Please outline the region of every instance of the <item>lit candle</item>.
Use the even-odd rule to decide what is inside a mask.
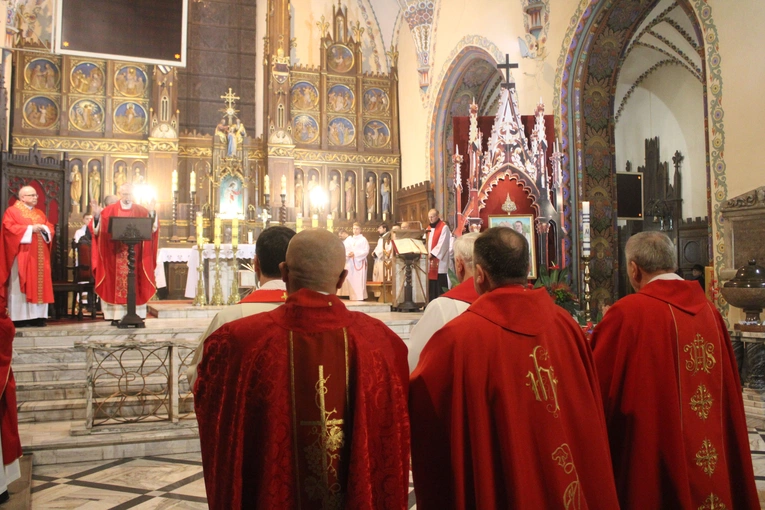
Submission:
[[[327,229],[329,232],[333,232],[333,218],[332,214],[328,214],[327,219]]]
[[[171,191],[174,193],[178,191],[178,173],[176,168],[172,172],[172,178]]]
[[[239,219],[235,216],[232,220],[232,245],[234,246],[238,246],[239,223]]]
[[[203,238],[203,214],[201,211],[196,213],[196,232],[197,242],[199,246],[203,246],[204,239]]]
[[[253,244],[253,233],[252,231],[248,231],[248,244],[251,245]]]
[[[264,195],[270,195],[270,179],[267,173],[264,177],[263,185],[264,191],[263,190]]]
[[[287,194],[287,179],[285,175],[281,175],[281,188],[280,192],[282,196]]]
[[[314,214],[312,217],[312,220],[311,224],[312,228],[318,228],[318,214]]]
[[[298,213],[297,215],[296,222],[296,232],[301,232],[303,229],[303,217],[302,213]]]
[[[217,249],[220,247],[221,237],[221,219],[217,216],[216,215],[214,222],[214,243]]]
[[[196,191],[196,173],[193,169],[190,173],[190,193],[195,193]]]

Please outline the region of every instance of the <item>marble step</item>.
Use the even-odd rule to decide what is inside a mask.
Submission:
[[[189,304],[166,304],[159,302],[150,302],[148,306],[149,313],[160,319],[174,319],[189,318],[196,319],[207,318],[212,319],[224,306],[215,306],[195,307]],[[362,312],[369,314],[391,312],[391,305],[369,301],[363,302],[349,302],[344,300],[343,302],[349,310]]]
[[[18,425],[24,453],[34,453],[34,465],[40,465],[108,460],[156,455],[164,455],[200,452],[200,448],[196,420],[192,416],[177,424],[162,422],[104,427],[95,427],[93,433],[84,433],[82,421],[65,421],[41,423],[26,423]]]

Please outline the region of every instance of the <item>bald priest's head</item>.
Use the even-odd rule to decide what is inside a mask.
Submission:
[[[309,229],[302,231],[294,236],[289,244],[286,255],[286,260],[280,266],[282,278],[286,285],[288,294],[292,294],[304,288],[329,294],[336,294],[337,289],[341,287],[347,274],[345,267],[346,256],[344,244],[335,235],[324,229]]]
[[[474,286],[479,295],[489,292],[499,287],[515,284],[523,284],[527,283],[529,264],[529,246],[525,237],[512,229],[505,227],[495,227],[487,230],[475,240],[473,256],[474,270]]]

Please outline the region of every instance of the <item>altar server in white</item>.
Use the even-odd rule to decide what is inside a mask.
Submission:
[[[353,223],[353,235],[346,239],[346,267],[348,274],[346,281],[349,287],[349,300],[354,301],[364,301],[367,297],[366,281],[367,279],[367,259],[370,249],[368,241],[361,233],[361,226],[357,223]]]

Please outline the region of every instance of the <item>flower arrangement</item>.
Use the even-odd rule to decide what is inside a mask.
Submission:
[[[542,268],[533,288],[538,288],[545,287],[547,291],[556,304],[562,307],[574,317],[578,319],[579,311],[579,302],[577,297],[572,291],[568,281],[568,277],[569,273],[568,268],[560,269],[558,265],[553,265],[548,268]]]

